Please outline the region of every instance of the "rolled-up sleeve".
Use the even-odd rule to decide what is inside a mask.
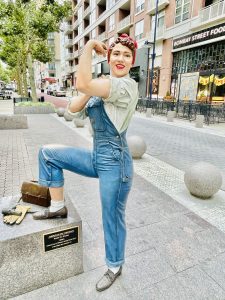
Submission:
[[[71,112],[69,108],[70,102],[67,106],[66,111],[67,109],[68,114],[74,117],[75,118],[83,119],[87,118],[86,109],[86,107],[84,107],[81,111],[77,112]]]
[[[111,77],[111,82],[110,93],[108,98],[104,99],[105,102],[114,103],[114,105],[115,105],[122,108],[127,108],[128,105],[131,100],[131,96],[134,89],[134,87],[133,83],[130,78],[121,78]]]

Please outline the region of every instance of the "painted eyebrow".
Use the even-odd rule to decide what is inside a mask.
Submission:
[[[115,50],[111,53],[120,53],[121,52],[127,54],[131,54],[133,53],[125,51],[123,52],[124,51]]]

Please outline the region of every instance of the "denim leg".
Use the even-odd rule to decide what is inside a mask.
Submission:
[[[39,184],[43,186],[54,187],[62,187],[64,184],[63,168],[64,169],[84,176],[97,178],[98,176],[94,167],[93,168],[92,151],[87,150],[79,148],[75,148],[67,146],[61,145],[45,145],[40,149],[39,154]]]
[[[122,182],[120,171],[120,168],[116,167],[116,169],[111,171],[103,172],[105,171],[99,172],[100,185],[100,189],[102,209],[102,215],[104,234],[105,243],[106,263],[108,267],[112,267],[121,266],[124,262],[125,250],[126,234],[125,211],[127,199],[131,186],[131,182]]]

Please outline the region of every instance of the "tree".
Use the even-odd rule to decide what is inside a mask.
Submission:
[[[3,41],[3,45],[0,46],[0,57],[3,57],[5,60],[12,68],[17,69],[18,77],[23,77],[28,67],[29,79],[31,87],[33,101],[37,101],[36,89],[35,85],[33,63],[34,59],[38,60],[41,62],[45,63],[51,60],[51,55],[47,43],[48,32],[59,32],[61,21],[71,13],[71,2],[66,2],[60,3],[57,1],[44,0],[40,1],[29,0],[25,1],[20,0],[10,1],[0,0],[0,36]],[[24,90],[26,84],[23,78],[23,84]],[[12,48],[9,43],[14,46]]]
[[[10,82],[10,78],[12,77],[11,71],[7,68],[4,68],[1,62],[0,65],[0,80],[4,81],[4,82],[8,83]]]

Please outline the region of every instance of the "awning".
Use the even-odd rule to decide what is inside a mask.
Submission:
[[[56,83],[57,81],[57,79],[53,77],[47,77],[45,78],[44,79],[44,80],[49,82],[50,83]]]

